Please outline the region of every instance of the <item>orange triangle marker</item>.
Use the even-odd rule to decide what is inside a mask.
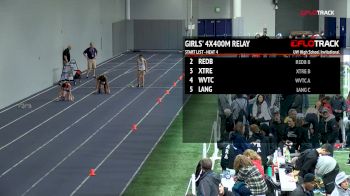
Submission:
[[[167,95],[171,94],[170,93],[170,90],[166,90],[165,93]]]
[[[182,80],[183,78],[182,74],[179,78],[179,80]]]
[[[174,87],[177,85],[175,81],[173,84],[173,88]]]
[[[159,98],[157,98],[157,104],[159,104],[163,101],[162,100],[159,96]]]
[[[94,169],[90,169],[89,176],[95,176],[96,174],[95,175],[95,170]]]

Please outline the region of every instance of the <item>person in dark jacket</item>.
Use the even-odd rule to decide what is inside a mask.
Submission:
[[[288,111],[291,109],[295,99],[295,94],[282,94],[282,97],[280,105],[281,105],[280,111],[281,119],[284,119],[287,115]]]
[[[296,153],[294,152],[298,149],[300,142],[299,144],[298,138],[299,140],[299,129],[296,125],[296,119],[295,117],[291,117],[287,119],[288,127],[287,126],[286,131],[287,135],[286,135],[284,140],[285,140],[287,144],[291,143],[292,145],[290,151],[292,153]]]
[[[298,128],[298,134],[297,145],[297,149],[298,149],[300,153],[306,150],[307,149],[312,149],[311,136],[310,125],[311,127],[310,123],[305,123],[304,118],[298,118],[296,124],[296,125]]]
[[[343,122],[343,115],[347,108],[346,101],[345,103],[345,98],[339,94],[334,95],[330,101],[330,104],[332,108],[332,112],[335,117],[338,124],[339,130],[339,137],[340,143],[345,143],[345,128]]]
[[[200,176],[198,185],[197,190],[197,195],[200,196],[208,196],[215,195],[215,196],[219,195],[219,185],[221,181],[220,176],[214,173],[211,168],[212,168],[212,163],[211,159],[205,158],[200,161],[202,174]]]
[[[275,139],[276,139],[276,143],[279,144],[281,142],[285,142],[283,141],[284,139],[286,134],[285,129],[286,131],[286,125],[282,122],[281,117],[279,111],[280,110],[276,110],[272,113],[274,113],[273,120],[270,127],[270,132]]]
[[[313,190],[315,186],[315,178],[314,174],[310,173],[309,173],[305,175],[303,179],[303,183],[297,183],[297,185],[296,189],[291,192],[288,196],[312,196],[314,195]]]
[[[247,141],[243,135],[244,129],[244,125],[240,122],[238,122],[235,127],[236,130],[230,134],[230,140],[227,142],[222,142],[218,144],[218,148],[222,150],[221,164],[222,170],[226,170],[227,168],[232,169],[233,169],[233,163],[237,155],[242,154],[246,149],[250,149],[251,148],[251,144]]]
[[[231,137],[230,139],[235,145],[239,150],[242,154],[246,149],[250,149],[251,148],[251,144],[245,139],[244,134],[244,127],[243,123],[239,122],[235,125],[235,132],[229,137]]]
[[[329,155],[333,153],[333,147],[329,144],[324,144],[319,148],[315,149],[311,149],[307,151],[305,151],[305,154],[303,158],[299,155],[299,157],[297,161],[297,165],[303,166],[300,168],[295,168],[299,170],[299,174],[298,175],[303,178],[307,173],[315,173],[315,170],[319,155]]]
[[[260,156],[262,160],[262,165],[266,168],[267,157],[270,153],[269,141],[268,140],[260,130],[260,129],[256,124],[252,124],[250,127],[250,129],[253,133],[253,134],[250,139],[249,137],[248,143],[249,141],[252,145],[252,150],[256,151]]]
[[[328,108],[323,108],[322,111],[322,117],[323,117],[320,123],[321,135],[321,141],[324,145],[324,143],[330,143],[333,147],[338,137],[338,128],[336,120],[334,115],[329,113]]]
[[[294,98],[294,100],[291,107],[292,108],[297,110],[297,113],[302,113],[303,107],[303,98],[302,94],[296,94]]]
[[[306,111],[305,118],[305,123],[308,124],[309,124],[308,129],[310,130],[311,136],[311,143],[313,148],[317,148],[320,147],[320,140],[319,123],[319,119],[320,119],[319,115],[319,111],[315,108],[310,108]]]
[[[232,99],[231,94],[219,94],[218,97],[218,108],[219,116],[221,121],[220,124],[220,131],[221,135],[223,135],[226,129],[226,122],[227,116],[225,114],[225,110],[229,110],[232,114],[231,107]]]

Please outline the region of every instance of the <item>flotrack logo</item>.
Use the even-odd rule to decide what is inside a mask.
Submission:
[[[307,15],[312,16],[333,16],[335,15],[335,11],[333,10],[300,10],[299,15],[304,17],[305,16],[309,16]]]
[[[339,40],[291,40],[290,43],[290,47],[293,48],[297,48],[301,47],[306,48],[325,47],[332,47],[339,48]]]

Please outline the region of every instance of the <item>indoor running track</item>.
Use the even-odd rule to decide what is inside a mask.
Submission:
[[[91,78],[87,79],[83,78],[80,84],[72,88],[75,102],[58,102],[54,100],[58,93],[58,87],[54,86],[24,100],[23,104],[31,104],[32,108],[20,108],[16,104],[0,110],[0,196],[22,195],[43,196],[56,195],[60,196],[71,195],[120,195],[135,175],[147,157],[178,113],[183,104],[183,91],[182,87],[183,61],[181,53],[163,53],[143,53],[149,62],[150,70],[146,75],[145,88],[132,88],[127,85],[136,82],[136,63],[137,53],[126,53],[102,63],[97,69],[97,73],[105,72],[110,82],[111,95],[93,94],[95,86],[95,80]],[[92,167],[97,175],[89,177],[89,171]],[[136,124],[136,130],[132,129],[133,124]],[[168,95],[165,90],[170,90]]]

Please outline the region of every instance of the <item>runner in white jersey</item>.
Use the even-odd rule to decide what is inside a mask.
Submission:
[[[137,64],[138,72],[137,77],[138,83],[137,87],[144,87],[144,76],[146,71],[147,73],[148,68],[146,59],[140,54],[137,60]]]

